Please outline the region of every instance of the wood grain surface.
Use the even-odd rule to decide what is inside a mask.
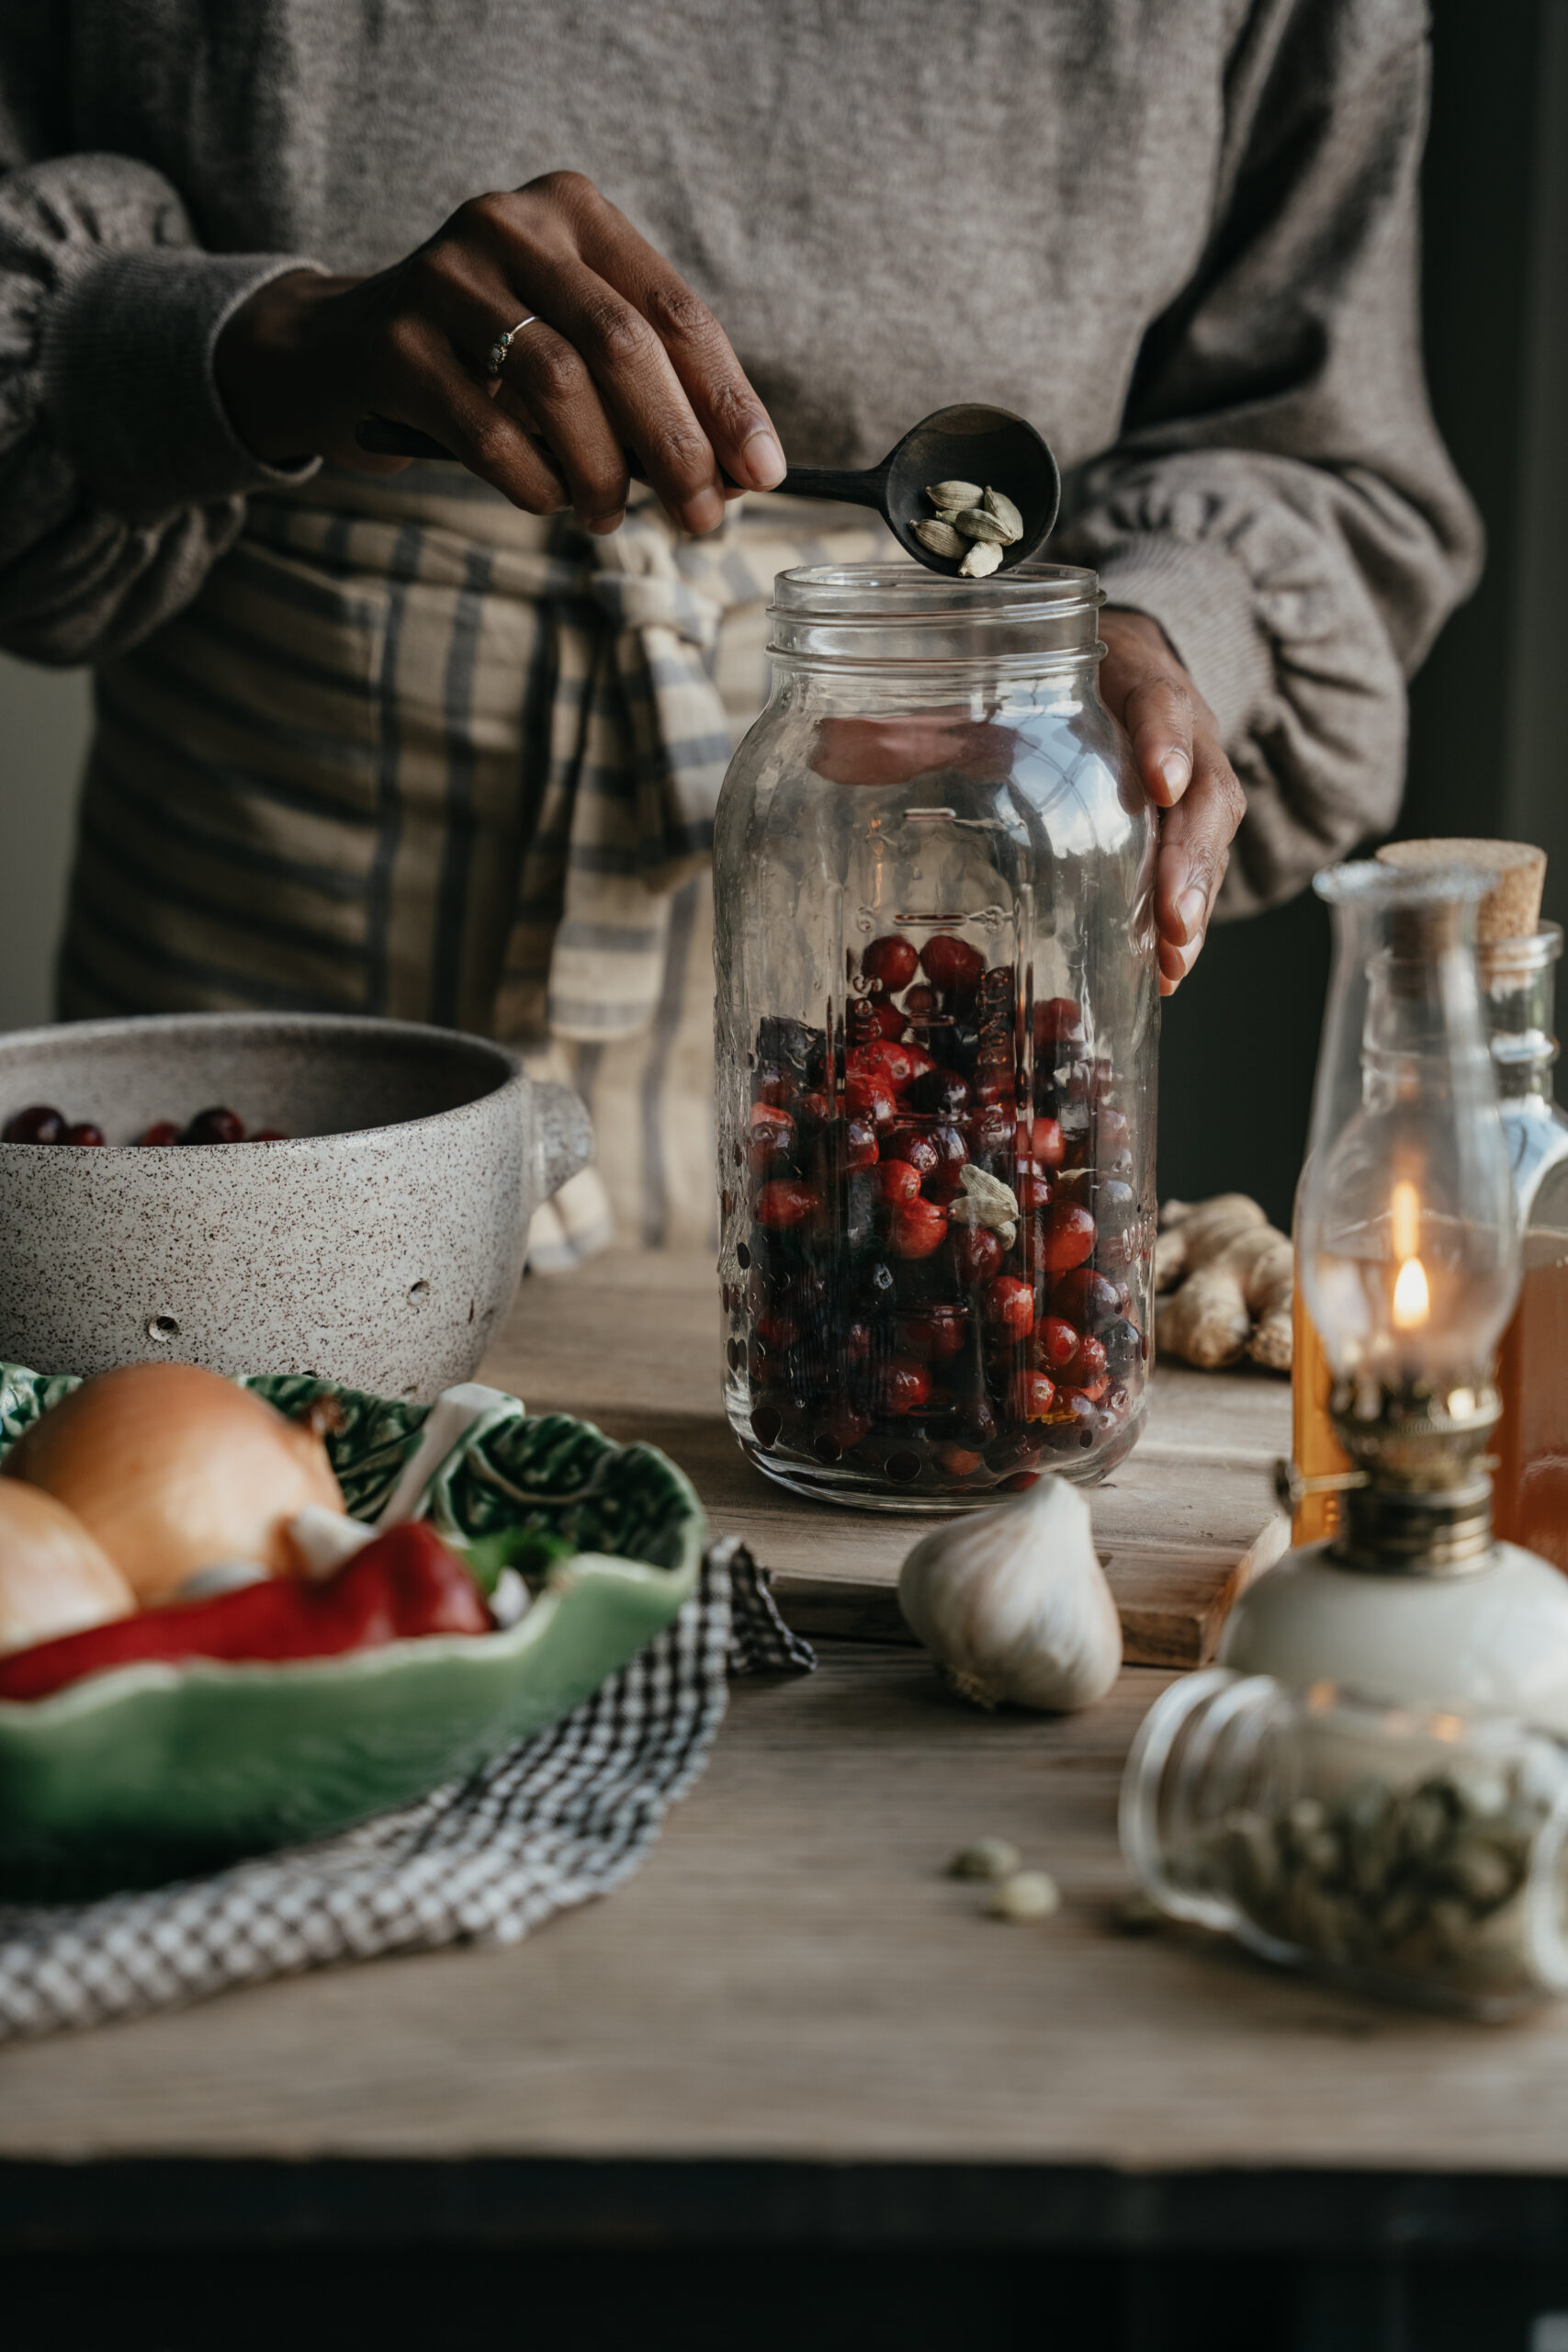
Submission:
[[[807,1634],[907,1639],[895,1596],[899,1566],[930,1518],[883,1515],[802,1500],[775,1486],[743,1459],[721,1411],[718,1284],[707,1260],[605,1256],[566,1280],[527,1282],[519,1308],[485,1367],[487,1376],[524,1396],[536,1410],[553,1406],[592,1418],[620,1441],[645,1440],[668,1451],[693,1477],[716,1529],[740,1533],[773,1574],[787,1618]],[[1289,1384],[1251,1369],[1213,1376],[1179,1367],[1156,1374],[1148,1429],[1131,1456],[1090,1496],[1097,1540],[1121,1615],[1128,1663],[1191,1668],[1212,1657],[1227,1611],[1246,1582],[1279,1555],[1289,1537],[1272,1499],[1271,1464],[1289,1445]]]

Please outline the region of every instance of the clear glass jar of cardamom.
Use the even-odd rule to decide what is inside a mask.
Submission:
[[[964,1510],[1049,1470],[1094,1480],[1128,1451],[1142,1427],[1149,1355],[1158,993],[1152,899],[1156,828],[1122,735],[1098,695],[1100,587],[1092,571],[1040,565],[973,582],[897,565],[798,570],[779,576],[771,614],[772,699],[730,763],[715,828],[719,1185],[728,1418],[756,1466],[795,1491],[886,1510]]]
[[[1533,2000],[1568,1992],[1568,1764],[1557,1742],[1512,1720],[1374,1704],[1324,1684],[1293,1692],[1271,1678],[1212,1669],[1184,1678],[1165,1691],[1142,1724],[1122,1779],[1120,1825],[1123,1854],[1145,1893],[1169,1917],[1230,1934],[1268,1960],[1315,1970],[1377,1996],[1489,2018],[1507,2015]]]

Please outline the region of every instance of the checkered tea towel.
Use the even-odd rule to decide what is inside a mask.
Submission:
[[[207,1878],[76,1905],[0,1905],[0,2041],[185,2005],[228,1988],[341,1961],[465,1942],[513,1943],[560,1910],[607,1892],[636,1869],[653,1843],[666,1811],[700,1776],[726,1709],[726,1673],[811,1669],[815,1656],[780,1618],[765,1577],[736,1538],[710,1545],[695,1591],[671,1625],[573,1713],[472,1776],[328,1840],[254,1859]]]

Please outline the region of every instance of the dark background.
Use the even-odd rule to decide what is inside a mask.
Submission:
[[[1568,665],[1568,0],[1439,0],[1433,9],[1436,86],[1424,179],[1424,316],[1433,407],[1453,458],[1483,516],[1490,551],[1481,589],[1448,625],[1412,688],[1408,786],[1398,831],[1402,836],[1456,833],[1532,840],[1549,851],[1545,915],[1568,922],[1568,778],[1549,700]],[[1193,973],[1167,1004],[1161,1057],[1159,1188],[1161,1200],[1237,1189],[1254,1193],[1288,1230],[1294,1182],[1303,1158],[1328,959],[1327,913],[1311,893],[1251,922],[1216,926]]]

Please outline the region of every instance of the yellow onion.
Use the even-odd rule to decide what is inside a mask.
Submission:
[[[0,1484],[0,1655],[130,1614],[136,1600],[128,1582],[95,1538],[68,1508],[49,1494],[18,1481]]]
[[[39,1419],[10,1451],[0,1475],[27,1481],[64,1503],[108,1554],[143,1605],[169,1597],[194,1570],[220,1561],[252,1560],[275,1576],[295,1573],[300,1564],[287,1530],[289,1520],[313,1503],[341,1513],[344,1499],[316,1430],[288,1419],[259,1397],[212,1372],[164,1361],[121,1368],[90,1377]]]

